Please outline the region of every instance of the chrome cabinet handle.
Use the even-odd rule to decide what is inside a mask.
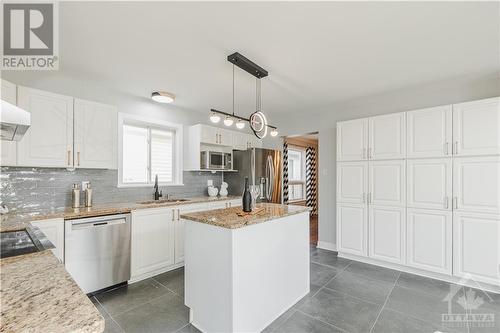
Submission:
[[[362,203],[365,203],[366,201],[366,194],[367,193],[363,192],[362,197]]]
[[[372,148],[370,147],[368,150],[368,158],[371,158],[369,159],[373,158],[372,152]]]
[[[454,197],[453,200],[453,209],[458,209],[458,197]]]
[[[177,209],[177,220],[180,221],[180,209]]]
[[[363,159],[367,159],[367,149],[365,148],[363,148],[362,157]]]
[[[176,221],[175,220],[175,209],[172,209],[172,222]]]
[[[71,164],[70,161],[71,150],[68,150],[67,153],[67,162],[68,166]]]
[[[449,208],[449,198],[447,195],[444,200],[444,204],[446,210],[447,209]]]
[[[444,151],[445,149],[445,155],[449,155],[449,144],[447,141],[444,146],[445,146]]]
[[[455,141],[454,146],[454,154],[457,155],[458,155],[458,141]]]
[[[80,152],[77,152],[77,165],[80,166]]]

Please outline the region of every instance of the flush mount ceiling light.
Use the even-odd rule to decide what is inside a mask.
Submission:
[[[268,76],[268,72],[264,69],[237,52],[228,56],[227,60],[233,64],[233,77],[232,114],[221,111],[215,109],[211,109],[210,120],[214,123],[218,123],[223,116],[224,118],[223,125],[230,127],[236,119],[236,128],[241,129],[245,128],[245,123],[248,122],[254,134],[260,139],[266,137],[269,129],[271,128],[270,135],[274,137],[278,135],[277,127],[267,124],[267,118],[262,110],[261,78]],[[235,65],[256,77],[256,109],[249,118],[247,118],[235,115],[234,108],[234,65]]]
[[[151,97],[153,100],[159,103],[172,103],[175,99],[175,95],[171,93],[163,91],[154,91],[153,93],[152,91]]]

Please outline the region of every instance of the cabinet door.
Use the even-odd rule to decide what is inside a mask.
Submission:
[[[233,137],[233,149],[238,150],[244,150],[248,149],[248,135],[243,133],[234,133],[232,137]]]
[[[406,157],[406,131],[405,112],[385,115],[369,118],[369,146],[368,150],[369,158],[373,160],[382,159],[402,159]]]
[[[437,107],[412,111],[406,113],[407,121],[407,158],[413,158],[440,157],[451,156],[452,132],[452,105]]]
[[[18,105],[31,113],[31,125],[25,135],[18,143],[18,165],[22,166],[45,167],[73,167],[73,98],[24,87],[18,87]]]
[[[489,283],[495,285],[500,285],[500,216],[492,214],[482,214],[462,212],[455,212],[453,215],[453,275],[481,282]]]
[[[366,197],[368,190],[368,162],[341,162],[337,163],[337,201],[343,203],[366,204]]]
[[[444,274],[452,275],[452,213],[447,211],[431,210],[408,208],[407,213],[407,265],[413,267]]]
[[[242,206],[242,199],[236,199],[228,201],[228,206],[231,207],[237,207]]]
[[[0,166],[15,166],[17,163],[17,142],[9,141],[5,141],[1,140]],[[1,99],[13,105],[17,105],[17,86],[9,81],[1,80]]]
[[[367,205],[357,205],[343,204],[339,203],[337,206],[337,237],[338,251],[363,256],[367,255]]]
[[[451,210],[452,188],[452,160],[448,158],[440,159],[429,159],[407,160],[407,206],[416,208],[439,209]]]
[[[369,206],[369,213],[368,221],[369,229],[369,255],[371,258],[400,264],[404,264],[406,257],[406,223],[405,208],[395,207]]]
[[[500,154],[500,98],[492,98],[488,99],[458,104],[453,105],[453,132],[454,154],[459,156],[476,155],[485,155]]]
[[[62,264],[64,261],[64,221],[61,217],[61,219],[53,219],[34,221],[31,222],[32,225],[39,228],[49,240],[55,247],[55,248],[51,250],[56,257]]]
[[[174,209],[170,208],[161,208],[159,209],[151,209],[136,211],[132,211],[132,230],[131,253],[131,273],[132,279],[137,279],[154,275],[174,264]]]
[[[75,99],[74,108],[74,138],[75,160],[75,167],[86,168],[104,168],[111,169],[116,168],[117,115],[117,111],[115,107],[85,100]]]
[[[402,207],[406,207],[406,185],[405,160],[393,160],[391,161],[373,161],[369,162],[369,198],[368,203],[375,205],[382,205]]]
[[[484,212],[500,214],[500,156],[494,156],[492,157],[479,157],[455,158],[453,162],[453,189],[454,195],[453,210],[466,211]]]
[[[363,119],[361,119],[339,122],[337,124],[337,161],[346,161],[367,160],[367,144],[368,122],[368,117]]]
[[[184,262],[184,257],[185,251],[184,252],[185,241],[185,232],[184,234],[185,227],[185,220],[180,217],[182,214],[208,210],[207,209],[207,205],[203,203],[204,204],[196,204],[192,205],[180,206],[176,210],[176,214],[174,226],[175,232],[175,249],[174,260],[175,264],[179,264]]]
[[[219,144],[228,146],[232,146],[233,142],[233,132],[229,130],[222,129],[218,129],[218,136],[219,134],[218,142]]]
[[[218,128],[217,128],[210,126],[204,125],[200,125],[200,129],[201,133],[200,137],[202,143],[214,144],[218,144],[219,140],[219,135]]]

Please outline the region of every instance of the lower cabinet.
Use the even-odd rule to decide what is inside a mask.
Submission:
[[[369,231],[368,229],[369,238],[368,242],[369,246],[368,256],[374,259],[400,264],[404,264],[406,260],[406,223],[405,208],[397,207],[373,206],[369,206],[369,214],[368,219]]]
[[[500,285],[500,215],[460,212],[455,212],[453,216],[453,275],[472,281],[488,283],[496,285]]]
[[[407,213],[407,265],[416,268],[439,273],[450,275],[452,274],[452,213],[447,211],[408,208]]]
[[[363,256],[367,256],[367,205],[343,204],[337,204],[337,241],[338,251]]]
[[[31,223],[33,226],[38,227],[55,247],[52,251],[62,264],[64,261],[64,220],[61,218],[55,218],[57,219],[52,219],[33,221]]]
[[[196,204],[192,205],[180,206],[176,210],[178,215],[174,218],[175,240],[175,248],[174,255],[175,259],[174,260],[175,264],[180,264],[184,262],[184,247],[185,241],[184,243],[185,236],[184,232],[185,228],[185,220],[179,217],[181,214],[190,213],[194,212],[207,210],[207,205],[203,203],[204,204]]]
[[[131,261],[131,280],[138,280],[152,276],[167,270],[169,266],[173,266],[175,262],[174,253],[174,244],[175,240],[174,233],[174,217],[175,210],[169,207],[167,208],[157,208],[132,211]]]

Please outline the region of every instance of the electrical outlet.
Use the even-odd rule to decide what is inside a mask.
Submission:
[[[213,181],[214,180],[211,179],[207,180],[207,186],[213,186]]]
[[[87,187],[87,185],[91,182],[89,181],[82,181],[81,184],[81,190],[85,190]]]

